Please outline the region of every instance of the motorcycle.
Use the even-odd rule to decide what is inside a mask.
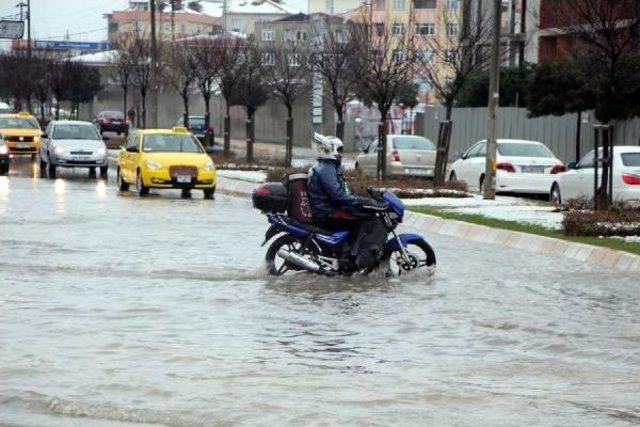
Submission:
[[[268,199],[274,188],[267,185],[257,189],[254,193],[254,205],[266,215],[270,226],[265,235],[264,246],[274,238],[265,255],[268,274],[279,276],[291,271],[305,271],[327,276],[344,275],[351,275],[358,272],[366,275],[381,267],[386,268],[386,276],[398,276],[404,273],[421,268],[433,268],[436,264],[436,257],[433,249],[421,235],[408,233],[398,234],[395,230],[404,219],[404,203],[391,192],[387,191],[377,194],[368,186],[367,191],[376,203],[362,206],[365,210],[369,210],[382,222],[387,232],[387,241],[373,266],[361,269],[356,264],[354,259],[342,256],[350,240],[349,231],[328,231],[315,226],[299,222],[282,212],[284,210],[256,202],[256,195]],[[279,195],[281,199],[287,196]]]

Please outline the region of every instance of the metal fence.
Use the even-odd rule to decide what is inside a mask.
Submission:
[[[507,138],[531,140],[543,142],[561,159],[566,162],[576,160],[576,136],[578,124],[578,114],[569,114],[559,117],[550,116],[538,118],[528,118],[526,108],[500,108],[498,114],[499,127],[498,132],[499,138]],[[453,112],[452,119],[453,125],[450,154],[452,161],[474,143],[487,138],[486,128],[488,112],[486,108],[456,108]],[[437,107],[429,107],[424,113],[420,113],[416,120],[416,133],[423,135],[436,142],[440,122],[445,116],[445,109]],[[616,122],[614,132],[614,145],[640,145],[640,119],[636,118],[631,120]],[[580,151],[583,155],[593,148],[593,125],[597,123],[592,114],[585,114],[580,119],[580,128],[581,138]]]

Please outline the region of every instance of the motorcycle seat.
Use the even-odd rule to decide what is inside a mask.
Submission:
[[[316,234],[331,235],[335,233],[335,230],[329,230],[321,228],[311,224],[302,223],[290,217],[286,219],[287,223],[296,227],[302,228],[312,233]]]

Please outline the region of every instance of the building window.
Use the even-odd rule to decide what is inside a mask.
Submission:
[[[300,55],[296,53],[292,54],[288,54],[287,57],[288,65],[291,67],[296,67],[300,66]]]
[[[394,0],[393,9],[396,10],[405,10],[405,0]]]
[[[447,8],[450,9],[458,9],[459,1],[460,0],[447,0]]]
[[[274,30],[271,28],[264,28],[262,31],[262,40],[265,41],[273,41],[274,39]]]
[[[430,63],[434,63],[435,59],[434,51],[430,49],[423,49],[418,52],[419,60],[425,64]]]
[[[447,24],[447,36],[457,36],[458,32],[458,25],[456,24]]]
[[[416,35],[425,36],[430,36],[435,35],[435,23],[417,23],[416,26]]]
[[[392,61],[395,62],[403,62],[405,59],[405,53],[403,50],[399,49],[395,49],[392,54]]]
[[[395,22],[394,24],[393,22],[392,31],[393,35],[403,35],[404,33],[404,24],[402,23]]]
[[[305,31],[297,31],[296,34],[296,40],[299,41],[306,41],[307,39],[307,32]]]
[[[265,66],[271,66],[275,65],[275,54],[272,52],[264,52],[262,55],[262,65]]]
[[[386,1],[384,0],[374,0],[373,5],[373,10],[378,11],[385,11],[386,9]]]
[[[447,50],[445,53],[445,61],[449,63],[455,62],[457,59],[457,52],[454,50]]]
[[[231,31],[238,32],[242,32],[242,20],[240,19],[232,19],[231,22]]]
[[[378,37],[382,37],[384,34],[385,28],[385,24],[379,22],[374,24],[375,25],[376,33]]]
[[[418,9],[436,9],[437,7],[437,0],[416,0],[415,3],[415,8]]]

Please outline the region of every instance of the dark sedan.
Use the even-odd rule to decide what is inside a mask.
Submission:
[[[118,134],[126,134],[129,128],[129,124],[123,113],[118,111],[102,111],[95,116],[93,122],[99,129],[100,133],[107,132],[114,132]]]

